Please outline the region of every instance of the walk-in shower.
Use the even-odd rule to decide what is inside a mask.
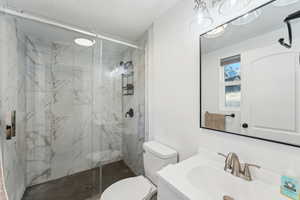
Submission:
[[[142,160],[142,146],[145,136],[145,67],[144,40],[140,41],[137,46],[124,42],[103,39],[98,35],[94,36],[58,26],[42,23],[38,20],[26,19],[10,15],[0,14],[0,53],[1,59],[0,68],[1,88],[0,93],[1,101],[0,106],[1,122],[1,142],[5,181],[7,192],[10,200],[30,199],[57,200],[82,200],[98,196],[109,184],[118,179],[143,173]],[[16,111],[16,136],[9,140],[4,137],[5,125],[10,124],[9,115],[12,111]],[[130,65],[132,69],[130,86],[134,87],[134,94],[124,95],[123,77],[129,75],[126,70]],[[84,38],[92,41],[94,45],[80,46],[73,41],[77,38]],[[122,61],[125,71],[114,73],[119,66]],[[126,114],[130,109],[134,110],[135,116],[126,118]],[[114,177],[105,173],[113,173]]]

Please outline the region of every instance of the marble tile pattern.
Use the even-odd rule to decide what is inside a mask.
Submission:
[[[122,137],[123,126],[121,94],[121,81],[120,77],[114,77],[110,76],[110,72],[119,61],[120,57],[113,57],[117,60],[107,59],[104,55],[101,59],[101,41],[93,48],[84,48],[73,45],[69,45],[54,43],[46,43],[42,41],[27,37],[26,39],[27,49],[27,116],[27,123],[26,138],[28,151],[27,154],[27,185],[34,185],[86,170],[99,164],[104,160],[107,163],[121,159]],[[91,156],[96,157],[100,153],[101,155],[98,160],[87,159]]]
[[[5,140],[3,123],[1,123],[1,148],[3,156],[4,179],[7,192],[10,200],[20,200],[26,187],[42,183],[92,168],[100,164],[113,162],[124,158],[129,167],[137,174],[143,174],[142,147],[145,138],[144,129],[144,56],[143,51],[122,48],[99,40],[93,48],[84,48],[69,44],[64,44],[44,41],[24,34],[18,30],[14,19],[0,16],[0,39],[1,73],[0,110],[1,122],[7,113],[13,110],[17,110],[17,136],[11,140]],[[115,76],[111,74],[121,60],[134,60],[135,74],[136,95],[122,98],[121,83],[121,75]],[[135,119],[124,119],[125,111],[132,106],[136,112]],[[87,159],[90,155],[95,159]]]
[[[22,196],[25,189],[26,154],[25,135],[25,128],[26,124],[24,120],[25,112],[25,78],[24,80],[25,65],[19,63],[23,63],[25,58],[24,51],[25,49],[19,44],[18,40],[23,36],[18,32],[15,21],[14,19],[7,16],[0,15],[0,89],[0,117],[1,123],[0,134],[0,142],[3,164],[4,181],[9,200],[19,200]],[[10,124],[10,112],[16,109],[17,117],[17,122],[16,131],[17,137],[14,137],[10,140],[6,140],[5,131],[6,124]]]
[[[27,185],[34,185],[75,173],[89,168],[88,162],[86,162],[85,155],[90,151],[91,131],[91,87],[91,81],[88,77],[90,76],[92,65],[92,61],[90,58],[90,63],[80,63],[76,60],[82,53],[89,57],[89,52],[82,52],[82,49],[71,46],[52,43],[46,43],[42,41],[27,37],[26,39],[27,51],[27,81],[28,85],[27,92],[27,120],[26,139],[28,151],[27,154]]]
[[[124,118],[123,144],[122,148],[123,156],[125,162],[132,170],[136,175],[144,174],[143,159],[143,144],[145,141],[145,51],[138,49],[129,49],[123,53],[123,60],[127,61],[132,59],[134,67],[134,86],[135,88],[134,95],[130,96],[123,96],[123,117],[130,108],[133,108],[135,112],[134,118]],[[145,46],[146,41],[142,38],[140,41],[140,46]]]
[[[102,154],[103,159],[99,160],[102,163],[92,163],[95,164],[107,164],[107,161],[116,161],[121,159],[122,155],[122,135],[123,129],[122,106],[121,83],[121,76],[115,76],[111,74],[121,59],[121,54],[114,51],[119,47],[115,47],[111,44],[106,42],[98,42],[95,48],[96,50],[94,64],[95,64],[93,80],[94,78],[93,87],[93,127],[92,125],[93,133],[93,152]],[[98,49],[102,52],[97,53]],[[112,153],[105,153],[110,152]]]

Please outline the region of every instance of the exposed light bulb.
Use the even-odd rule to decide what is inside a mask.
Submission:
[[[234,12],[240,12],[240,11],[245,9],[249,4],[252,0],[225,0],[221,2],[219,8],[219,13],[226,16],[232,14]]]
[[[197,18],[198,20],[198,24],[200,25],[203,21],[203,15],[201,14],[199,14]]]
[[[230,0],[231,5],[234,6],[237,2],[237,0]]]
[[[194,18],[193,18],[191,23],[190,26],[193,31],[200,31],[207,28],[211,25],[212,25],[213,21],[213,20],[208,11],[205,7],[204,9],[199,9],[195,14]]]

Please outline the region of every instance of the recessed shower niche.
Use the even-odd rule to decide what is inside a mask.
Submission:
[[[123,68],[124,69],[122,75],[122,92],[123,96],[132,95],[134,95],[134,68],[133,63],[132,61],[128,61],[126,62],[121,62],[120,64]]]

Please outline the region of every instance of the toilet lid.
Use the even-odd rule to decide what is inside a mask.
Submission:
[[[156,188],[149,180],[142,176],[137,176],[139,177],[136,177],[124,179],[115,183],[106,189],[103,193],[100,200],[149,200],[156,191]]]

